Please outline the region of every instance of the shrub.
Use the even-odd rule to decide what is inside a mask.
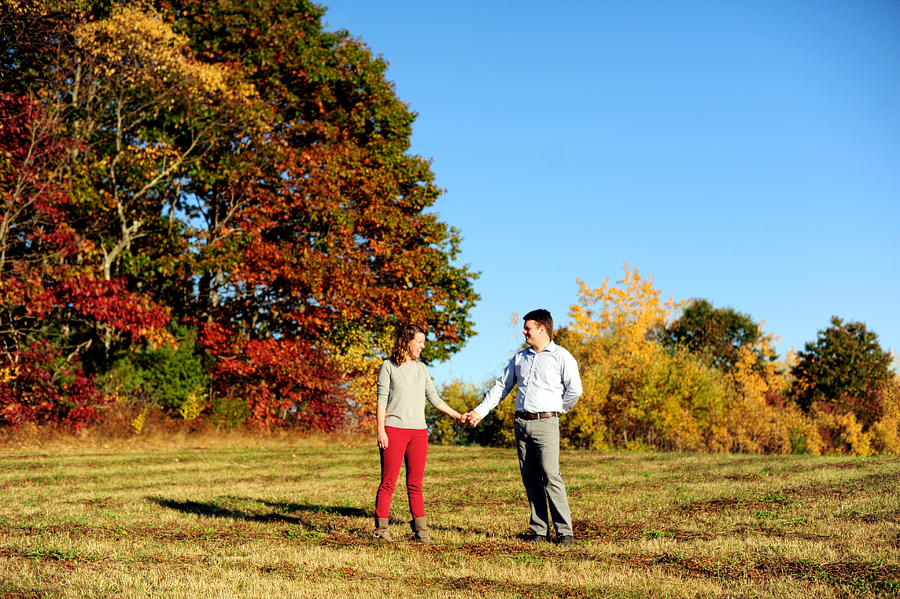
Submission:
[[[210,422],[213,426],[224,428],[236,428],[244,424],[251,415],[247,402],[243,400],[228,396],[216,396],[214,395],[211,400],[211,408],[209,416]]]
[[[117,396],[125,407],[143,410],[156,406],[171,417],[193,415],[192,421],[207,407],[205,399],[200,403],[198,398],[206,398],[209,381],[203,363],[203,357],[196,345],[196,331],[176,324],[170,327],[176,345],[155,348],[147,347],[121,355],[101,379],[103,389],[110,395]]]
[[[44,343],[36,343],[29,349],[0,357],[0,426],[10,426],[14,428],[24,424],[52,424],[69,426],[76,430],[99,419],[101,409],[111,402],[96,389],[92,379],[82,370],[80,363],[67,361],[59,351]]]

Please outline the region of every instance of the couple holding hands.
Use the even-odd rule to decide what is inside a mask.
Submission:
[[[515,354],[479,406],[462,416],[440,398],[425,365],[418,360],[425,345],[425,331],[413,323],[401,327],[397,332],[391,356],[383,362],[377,379],[377,439],[381,457],[381,482],[376,495],[375,535],[385,541],[392,542],[388,527],[391,500],[401,464],[406,463],[406,485],[412,519],[410,523],[416,541],[430,542],[422,490],[428,443],[428,434],[424,414],[425,399],[439,411],[461,422],[474,426],[516,387],[515,410],[515,436],[521,475],[531,509],[529,542],[549,542],[551,516],[560,544],[571,545],[573,541],[572,521],[565,487],[559,469],[559,435],[558,416],[570,410],[581,396],[582,388],[577,363],[570,353],[552,342],[553,321],[549,311],[540,309],[525,314],[523,332],[527,346]]]

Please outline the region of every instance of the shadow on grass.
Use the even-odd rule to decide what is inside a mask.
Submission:
[[[339,524],[335,518],[360,518],[375,519],[374,510],[350,507],[278,502],[269,502],[250,498],[227,496],[208,503],[185,500],[177,500],[150,496],[145,498],[161,507],[187,514],[193,514],[210,518],[225,518],[262,523],[286,523],[324,532],[330,532],[346,529],[353,530],[359,528],[349,523]],[[451,530],[461,533],[483,534],[493,536],[490,531],[454,526],[442,526],[429,523],[433,530]],[[394,525],[405,523],[405,521],[392,516],[391,521]]]
[[[162,507],[184,513],[213,518],[227,518],[264,523],[279,522],[300,525],[314,529],[322,529],[322,519],[331,516],[352,518],[363,517],[374,517],[374,512],[360,508],[291,503],[269,502],[247,498],[226,497],[220,502],[205,503],[187,500],[183,501],[168,499],[160,497],[147,497],[148,500]]]
[[[353,518],[357,517],[374,518],[374,510],[351,507],[325,506],[309,504],[286,503],[276,502],[262,502],[271,509],[292,512],[327,514]]]

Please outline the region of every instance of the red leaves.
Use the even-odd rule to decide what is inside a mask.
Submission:
[[[152,345],[173,314],[183,322],[202,323],[201,346],[209,353],[213,395],[247,402],[255,424],[266,428],[284,422],[328,430],[341,425],[348,411],[346,388],[333,357],[350,345],[368,360],[398,320],[420,322],[433,334],[427,359],[446,358],[472,334],[468,313],[477,297],[470,286],[475,274],[451,265],[459,243],[457,232],[424,211],[440,196],[427,161],[407,153],[414,115],[396,96],[386,76],[386,63],[346,33],[322,30],[323,9],[302,1],[168,0],[154,5],[165,13],[161,19],[134,9],[115,9],[100,22],[66,21],[83,34],[67,38],[57,54],[27,54],[35,71],[17,73],[41,103],[10,96],[0,96],[0,188],[8,209],[0,217],[0,320],[11,332],[0,337],[0,345],[10,360],[36,339],[46,340],[76,361],[83,356],[91,372],[109,372],[119,353],[147,340]],[[119,50],[136,59],[113,60]],[[81,145],[57,132],[79,137]]]
[[[57,304],[68,304],[74,310],[99,322],[129,333],[137,340],[147,339],[152,331],[165,326],[169,319],[168,314],[161,308],[152,306],[147,299],[127,291],[123,280],[102,281],[80,277],[62,281],[57,287],[56,292]]]
[[[97,391],[92,381],[77,364],[73,365],[64,362],[59,351],[51,348],[46,344],[36,344],[31,347],[8,356],[0,357],[0,424],[15,427],[24,423],[49,424],[68,424],[77,429],[84,425],[98,420],[101,408],[110,402]]]
[[[311,338],[348,325],[377,330],[388,328],[398,319],[429,323],[441,342],[453,346],[465,337],[447,308],[473,301],[466,272],[450,268],[444,248],[448,228],[430,215],[418,211],[436,197],[436,190],[418,178],[431,179],[426,166],[414,158],[392,156],[384,159],[347,141],[308,148],[283,147],[279,153],[277,185],[256,193],[240,214],[246,242],[242,247],[242,256],[230,274],[244,288],[266,289],[266,310],[279,315],[278,331]],[[461,294],[458,281],[466,283]],[[391,168],[399,160],[403,167]]]
[[[87,271],[67,264],[66,259],[80,254],[91,245],[67,224],[71,201],[63,180],[53,173],[62,166],[66,153],[78,145],[56,135],[57,125],[37,103],[27,98],[0,95],[0,124],[3,128],[0,138],[0,156],[8,157],[0,171],[0,184],[5,200],[3,219],[6,226],[0,229],[0,246],[5,262],[0,264],[0,273],[3,277],[0,294],[7,309],[19,304],[28,316],[41,319],[56,311],[70,309],[94,321],[129,333],[137,339],[145,339],[153,330],[165,326],[169,317],[162,308],[152,306],[148,300],[128,291],[124,280],[98,280]]]
[[[306,428],[331,431],[339,427],[348,408],[337,370],[327,357],[305,341],[294,339],[247,339],[228,331],[220,325],[210,324],[201,333],[200,340],[212,354],[218,358],[213,369],[214,391],[220,395],[245,400],[250,411],[252,424],[267,429],[288,424],[296,424]]]
[[[110,336],[126,332],[135,340],[146,340],[170,320],[167,312],[140,295],[129,291],[123,279],[101,280],[79,262],[90,262],[90,243],[70,226],[72,203],[63,175],[68,155],[79,145],[57,135],[58,125],[36,102],[24,97],[0,96],[0,196],[3,201],[0,216],[0,317],[4,325],[0,365],[0,424],[16,426],[23,423],[67,423],[76,427],[98,419],[98,408],[107,403],[79,364],[82,351],[91,345],[103,326]]]

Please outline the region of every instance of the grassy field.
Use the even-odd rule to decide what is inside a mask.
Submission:
[[[0,597],[679,597],[900,597],[900,459],[871,458],[563,452],[562,465],[577,529],[574,547],[524,545],[528,511],[513,450],[431,446],[426,474],[426,506],[435,542],[429,546],[409,542],[405,488],[400,484],[394,499],[393,546],[370,539],[379,462],[375,444],[285,437],[207,437],[111,443],[90,440],[39,447],[0,447]]]

